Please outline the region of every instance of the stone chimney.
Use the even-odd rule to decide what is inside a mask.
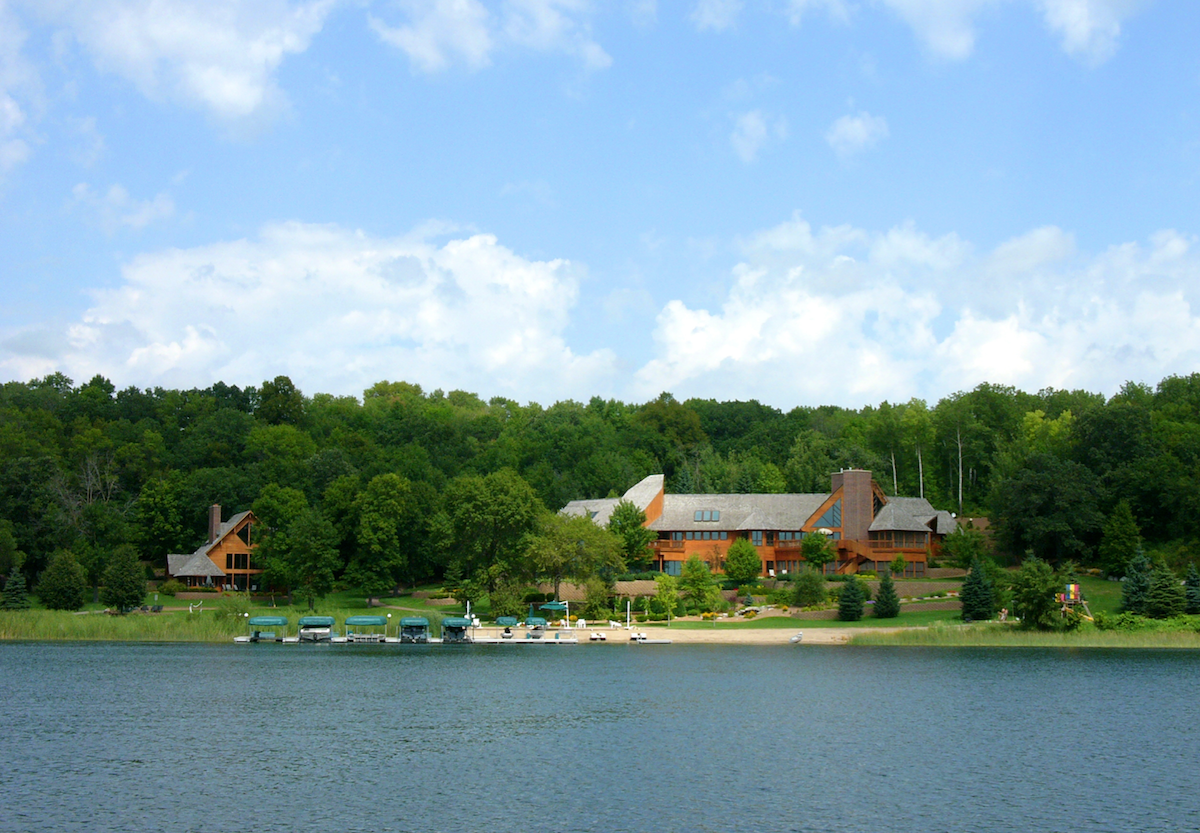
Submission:
[[[212,543],[216,541],[220,532],[221,522],[221,506],[218,504],[214,504],[210,507],[209,514],[209,530],[208,543]]]
[[[843,490],[842,523],[844,539],[866,541],[869,537],[869,528],[874,518],[874,496],[872,486],[872,472],[858,469],[847,469],[832,475],[831,484],[835,492],[840,486]]]

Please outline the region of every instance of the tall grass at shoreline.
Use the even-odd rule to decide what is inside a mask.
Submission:
[[[0,641],[34,640],[185,642],[223,642],[247,631],[244,621],[214,613],[131,614],[122,616],[112,616],[99,613],[76,614],[67,612],[44,610],[0,611]]]
[[[852,637],[849,643],[854,646],[1005,647],[1072,648],[1168,648],[1200,650],[1200,634],[1193,630],[1104,631],[1088,628],[1072,632],[1049,632],[1027,631],[1009,625],[983,625],[935,626],[927,628],[882,632],[865,631]]]

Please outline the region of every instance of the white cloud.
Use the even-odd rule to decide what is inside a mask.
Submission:
[[[756,398],[783,406],[823,403],[854,405],[919,395],[931,400],[988,381],[1034,390],[1049,386],[1113,393],[1127,380],[1155,382],[1169,374],[1192,372],[1200,362],[1200,262],[1195,239],[1170,230],[1157,233],[1145,244],[1126,243],[1092,257],[1078,252],[1071,235],[1053,227],[1037,229],[980,254],[954,233],[933,238],[910,223],[877,234],[845,226],[815,229],[798,216],[743,240],[743,261],[732,270],[728,296],[709,309],[671,300],[659,313],[654,331],[656,354],[637,374],[633,396],[648,397],[668,389],[680,396],[711,396],[714,390],[731,399]]]
[[[785,12],[792,26],[799,26],[805,14],[810,11],[823,8],[831,18],[840,22],[849,22],[851,10],[847,0],[788,0]]]
[[[1081,58],[1091,64],[1100,64],[1115,53],[1123,19],[1133,14],[1138,4],[1133,0],[1039,0],[1047,27],[1061,36],[1063,49],[1072,56]]]
[[[65,28],[102,69],[125,78],[152,100],[171,99],[200,108],[226,122],[268,118],[287,103],[275,80],[275,72],[287,55],[304,52],[335,4],[335,0],[292,2],[285,0],[93,0],[84,4],[61,0],[43,0],[30,6],[48,23]]]
[[[23,135],[28,127],[26,108],[21,106],[20,99],[30,94],[36,86],[36,75],[21,53],[26,34],[4,2],[0,0],[0,180],[13,168],[25,161],[29,155],[29,145]]]
[[[754,161],[762,147],[771,140],[781,140],[787,137],[787,126],[785,118],[766,115],[761,111],[753,110],[736,116],[733,130],[730,137],[731,144],[735,152],[742,161],[748,164]]]
[[[333,226],[286,223],[266,226],[257,238],[139,255],[123,267],[120,287],[96,292],[94,306],[66,332],[65,340],[29,334],[11,337],[0,348],[0,366],[21,379],[57,368],[78,379],[101,373],[123,384],[180,386],[205,385],[216,379],[250,385],[285,371],[306,391],[356,394],[380,379],[405,379],[430,386],[546,400],[572,395],[584,398],[609,386],[615,358],[607,350],[577,356],[563,341],[582,270],[568,261],[527,261],[484,234],[435,243],[421,233],[401,238],[379,238]]]
[[[403,50],[417,69],[427,72],[445,70],[456,56],[470,68],[477,69],[489,64],[493,41],[488,27],[489,11],[477,0],[407,0],[402,5],[412,22],[408,25],[392,28],[375,18],[370,19],[372,26],[384,42]]]
[[[657,0],[629,0],[628,7],[630,18],[636,28],[645,30],[653,27],[657,22]]]
[[[154,222],[172,217],[176,211],[173,200],[167,193],[160,193],[150,200],[139,200],[131,197],[123,186],[114,183],[102,196],[93,191],[89,184],[81,183],[72,188],[72,198],[75,205],[84,208],[94,217],[106,234],[112,235],[121,227],[139,230]]]
[[[709,30],[719,32],[732,28],[736,23],[742,9],[742,0],[699,0],[691,13],[690,18],[697,29],[701,31]]]
[[[874,116],[864,111],[854,115],[846,115],[836,120],[827,131],[825,135],[826,141],[840,157],[847,158],[874,146],[882,139],[890,135],[886,119],[881,116]]]
[[[590,16],[593,6],[586,0],[505,0],[494,15],[478,0],[402,0],[401,9],[408,19],[408,24],[392,27],[373,17],[372,25],[383,41],[404,51],[416,69],[425,72],[444,71],[459,61],[472,70],[489,65],[493,52],[502,47],[567,54],[579,59],[587,69],[604,69],[611,65],[611,58],[591,36]]]
[[[995,5],[999,0],[884,0],[882,1],[906,22],[930,51],[937,56],[950,59],[965,59],[973,51],[975,40],[974,17],[986,7]]]

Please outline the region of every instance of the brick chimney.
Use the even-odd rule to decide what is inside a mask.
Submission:
[[[867,541],[869,537],[869,528],[874,518],[874,496],[872,486],[872,472],[864,470],[847,469],[833,474],[831,485],[835,492],[840,486],[843,490],[842,525],[844,539]]]
[[[210,507],[209,514],[209,530],[208,543],[212,543],[216,541],[218,537],[221,525],[221,506],[218,504],[214,504]]]

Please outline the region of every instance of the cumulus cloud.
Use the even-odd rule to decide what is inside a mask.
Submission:
[[[84,209],[97,221],[106,234],[112,234],[122,227],[139,230],[154,222],[172,217],[175,212],[174,201],[167,193],[160,193],[150,200],[141,200],[131,197],[123,186],[114,184],[102,195],[94,191],[88,183],[80,183],[72,189],[73,204]]]
[[[836,120],[826,132],[825,137],[827,142],[839,156],[845,159],[874,146],[889,135],[888,123],[884,117],[871,115],[863,110],[856,115],[846,115]]]
[[[593,10],[589,0],[505,0],[494,15],[478,0],[403,0],[399,7],[408,22],[393,27],[373,16],[372,26],[383,41],[404,51],[416,69],[425,72],[443,71],[460,62],[473,70],[489,65],[493,51],[501,47],[563,53],[576,57],[588,69],[603,69],[611,65],[611,57],[591,36],[590,16]]]
[[[522,258],[487,235],[461,236],[438,244],[422,233],[400,238],[379,238],[333,226],[284,223],[265,227],[257,238],[138,255],[123,267],[121,286],[96,292],[93,306],[62,334],[14,333],[0,344],[0,367],[20,379],[60,369],[77,379],[100,373],[124,384],[180,386],[205,385],[219,379],[246,385],[286,372],[305,390],[355,395],[380,379],[404,379],[428,385],[547,400],[570,395],[586,397],[608,386],[615,358],[606,349],[577,356],[562,337],[577,296],[581,268],[564,260],[534,261]]]
[[[1123,243],[1095,256],[1078,252],[1071,235],[1055,227],[1035,229],[983,253],[954,234],[932,237],[909,223],[877,234],[846,226],[816,229],[799,216],[741,240],[742,260],[732,271],[730,289],[721,303],[705,309],[674,300],[662,307],[654,328],[655,356],[638,371],[633,395],[646,398],[666,389],[682,395],[753,398],[781,405],[831,402],[852,405],[917,396],[933,399],[989,381],[1035,390],[1048,386],[1114,392],[1125,380],[1155,381],[1172,373],[1190,373],[1200,362],[1200,266],[1195,239],[1170,230],[1157,233],[1145,243]]]
[[[152,0],[94,0],[85,4],[60,0],[43,0],[31,6],[44,20],[67,31],[101,69],[124,78],[153,100],[175,100],[204,110],[221,120],[231,122],[267,118],[287,104],[274,76],[286,56],[304,52],[335,4],[335,0]]]
[[[733,130],[730,137],[731,144],[735,152],[742,161],[748,164],[754,161],[762,147],[772,140],[781,140],[787,137],[787,121],[781,117],[772,117],[759,110],[754,110],[735,116]]]
[[[742,10],[742,0],[699,0],[689,17],[697,29],[701,31],[708,30],[718,32],[724,31],[731,28],[735,25]]]

